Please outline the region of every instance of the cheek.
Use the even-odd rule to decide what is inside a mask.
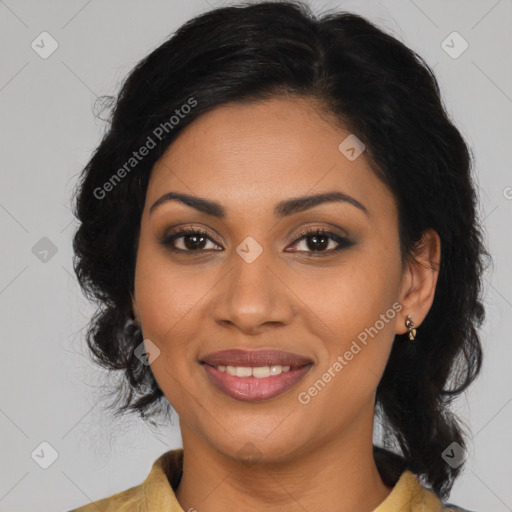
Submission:
[[[191,396],[187,386],[190,370],[190,362],[196,358],[195,346],[190,340],[199,339],[197,316],[201,297],[205,292],[189,281],[184,274],[170,268],[158,253],[141,246],[139,250],[135,279],[135,294],[144,337],[156,345],[160,351],[158,356],[151,364],[151,371],[160,388],[175,410],[182,414],[187,411],[187,402]]]
[[[394,337],[394,324],[397,311],[392,307],[395,302],[395,297],[381,280],[372,278],[375,274],[368,272],[360,273],[355,267],[345,275],[340,274],[337,279],[331,279],[329,286],[336,289],[316,301],[316,306],[310,309],[319,312],[322,322],[315,320],[314,315],[309,315],[310,319],[316,326],[309,325],[310,330],[318,329],[317,333],[322,342],[322,348],[318,345],[317,350],[321,356],[317,370],[299,391],[303,393],[299,398],[301,404],[308,403],[309,413],[321,416],[328,410],[333,422],[340,426],[337,422],[344,422],[357,415],[360,410],[371,403],[389,357]],[[329,326],[328,335],[321,324]]]
[[[197,360],[207,332],[204,325],[209,319],[211,294],[224,273],[215,272],[205,266],[202,271],[197,265],[175,265],[165,252],[148,244],[140,244],[135,279],[135,292],[144,338],[152,341],[160,350],[159,356],[151,363],[151,371],[159,386],[175,410],[181,415],[188,417],[190,410],[190,400],[197,400],[200,406],[199,394],[192,391],[193,383],[200,380],[203,370]]]
[[[344,337],[357,335],[363,329],[372,325],[391,307],[397,296],[398,284],[398,266],[386,261],[369,261],[362,255],[348,265],[340,267],[321,280],[308,284],[303,280],[301,294],[307,298],[306,302],[319,317],[338,334]]]
[[[300,292],[308,297],[307,304],[315,314],[309,316],[311,322],[309,326],[310,330],[315,330],[323,342],[324,352],[320,372],[325,371],[332,366],[340,355],[344,360],[343,377],[336,382],[349,378],[351,382],[363,382],[369,385],[367,392],[377,383],[384,369],[394,340],[397,311],[402,307],[397,301],[401,268],[398,252],[390,246],[386,251],[363,250],[331,273],[328,279],[322,279],[320,286],[314,287],[310,284]]]
[[[155,342],[162,351],[179,350],[181,344],[185,344],[184,333],[194,337],[193,329],[198,327],[198,323],[192,320],[201,306],[205,283],[201,285],[197,279],[191,279],[187,277],[187,270],[182,271],[171,268],[168,258],[162,257],[159,249],[155,249],[143,244],[142,238],[137,260],[135,279],[135,296],[143,330],[144,336]]]

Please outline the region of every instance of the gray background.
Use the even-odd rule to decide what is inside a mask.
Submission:
[[[72,271],[71,236],[76,226],[70,210],[70,198],[78,173],[101,138],[104,126],[94,118],[92,107],[97,96],[116,93],[121,80],[137,62],[166,39],[179,26],[193,15],[228,2],[202,1],[32,1],[0,0],[0,95],[1,165],[0,216],[1,234],[0,321],[2,337],[0,421],[1,435],[0,511],[26,511],[65,510],[111,495],[143,482],[154,460],[166,450],[182,446],[176,423],[154,433],[138,419],[114,421],[103,412],[99,400],[106,375],[91,364],[83,338],[83,329],[93,309],[82,296]],[[366,15],[420,53],[435,70],[449,111],[474,150],[480,193],[480,204],[494,265],[485,276],[488,319],[481,333],[486,355],[482,374],[467,394],[457,401],[456,408],[473,433],[466,469],[454,487],[450,500],[473,511],[512,511],[512,378],[510,373],[512,318],[512,244],[511,240],[512,198],[511,150],[512,76],[510,64],[512,1],[455,1],[397,0],[385,2],[367,1],[310,2],[317,13],[333,6]],[[30,45],[45,30],[58,42],[58,49],[44,60]],[[470,44],[467,50],[455,59],[447,53],[441,43],[455,30]],[[44,470],[30,456],[45,441],[59,454],[57,460]],[[452,53],[461,50],[462,41],[451,39]],[[39,462],[49,461],[50,449],[44,447]]]

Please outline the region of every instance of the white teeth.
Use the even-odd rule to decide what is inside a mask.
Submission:
[[[278,365],[276,365],[270,367],[270,374],[273,375],[278,375],[282,373],[282,366]]]
[[[252,374],[254,377],[261,378],[269,377],[270,375],[270,369],[267,365],[263,367],[254,367],[252,370]]]
[[[252,368],[250,367],[236,367],[236,376],[241,377],[250,377],[252,374]]]
[[[230,375],[236,376],[236,367],[227,365],[229,366],[226,366],[226,372]]]
[[[220,365],[216,367],[219,371],[228,373],[230,375],[240,377],[248,377],[253,376],[257,378],[263,378],[268,377],[274,375],[279,375],[283,372],[286,372],[290,370],[290,366],[275,365],[271,366],[253,367],[247,367],[229,366]]]

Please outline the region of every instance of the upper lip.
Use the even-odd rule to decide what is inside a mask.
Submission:
[[[214,366],[224,365],[227,366],[234,366],[255,367],[279,365],[286,366],[293,368],[299,368],[307,364],[312,363],[312,359],[293,353],[276,350],[267,349],[257,350],[229,349],[213,352],[201,358],[199,362]]]

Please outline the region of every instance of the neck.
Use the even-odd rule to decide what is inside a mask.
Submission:
[[[311,511],[330,510],[360,512],[371,512],[390,494],[391,488],[386,486],[381,478],[374,460],[372,440],[373,411],[367,432],[362,433],[360,427],[328,441],[324,440],[301,450],[300,456],[295,455],[286,460],[267,460],[251,464],[229,457],[218,451],[181,424],[184,454],[183,475],[175,494],[184,511],[197,510],[203,512],[258,511],[295,512],[300,509]]]

